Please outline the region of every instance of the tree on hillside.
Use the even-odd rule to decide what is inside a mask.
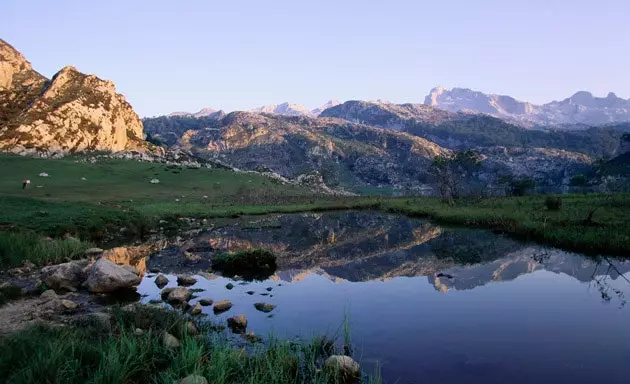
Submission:
[[[532,178],[528,177],[523,177],[519,178],[512,175],[504,175],[499,177],[499,184],[505,186],[505,192],[507,196],[523,196],[536,187],[536,183]]]
[[[433,160],[429,172],[441,198],[445,201],[452,204],[455,200],[464,195],[465,191],[464,185],[479,171],[482,157],[479,153],[473,150],[462,150],[446,154],[436,156]]]

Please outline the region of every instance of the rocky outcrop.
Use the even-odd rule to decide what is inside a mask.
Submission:
[[[277,174],[282,178],[307,184],[323,184],[332,188],[349,185],[353,186],[420,187],[427,178],[426,170],[434,155],[446,152],[443,148],[428,140],[404,133],[390,131],[337,119],[254,114],[246,112],[235,112],[219,119],[194,119],[194,121],[172,118],[176,125],[165,124],[164,118],[144,119],[146,131],[153,137],[168,140],[174,147],[193,152],[197,156],[228,164],[238,169]],[[162,131],[165,125],[169,131]]]
[[[114,84],[110,81],[102,80],[93,75],[85,75],[72,66],[63,67],[50,81],[31,69],[31,65],[15,49],[0,39],[0,56],[2,64],[0,68],[0,134],[0,150],[23,154],[36,153],[53,153],[62,154],[80,151],[102,151],[147,150],[151,147],[143,139],[143,127],[141,121],[130,105],[122,95],[116,92]]]

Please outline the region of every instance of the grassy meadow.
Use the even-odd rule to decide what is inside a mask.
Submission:
[[[545,196],[535,196],[462,200],[453,205],[446,204],[435,198],[390,198],[379,196],[342,197],[317,194],[303,187],[283,184],[257,174],[237,173],[222,169],[199,169],[123,160],[102,159],[93,164],[76,157],[52,160],[5,155],[0,156],[0,267],[16,266],[26,259],[42,264],[79,256],[85,248],[100,243],[109,236],[120,235],[120,229],[125,228],[125,235],[138,238],[148,234],[162,219],[177,227],[180,217],[213,218],[279,213],[349,209],[375,209],[431,219],[443,224],[482,227],[576,251],[622,255],[630,255],[630,196],[622,194],[610,195],[562,195],[562,208],[550,211],[545,205]],[[31,188],[24,190],[20,184],[24,178],[31,179]],[[42,242],[33,238],[47,235],[55,240]],[[60,240],[67,233],[81,241]],[[157,185],[149,182],[154,178],[161,180]],[[49,177],[37,176],[44,171]]]

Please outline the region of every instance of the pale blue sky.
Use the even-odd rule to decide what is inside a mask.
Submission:
[[[51,1],[1,0],[0,5],[0,36],[21,51],[41,73],[49,77],[65,65],[72,64],[82,71],[113,81],[142,117],[182,110],[193,111],[209,106],[229,111],[288,101],[314,108],[330,99],[385,99],[397,102],[422,102],[431,88],[437,85],[466,87],[492,93],[508,94],[520,99],[540,103],[566,97],[578,90],[588,90],[601,97],[612,90],[625,99],[630,96],[630,0],[536,0],[330,1],[262,1],[135,1]]]

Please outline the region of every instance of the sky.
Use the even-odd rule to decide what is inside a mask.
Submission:
[[[65,65],[73,65],[82,71],[113,81],[141,116],[153,116],[178,111],[195,111],[207,106],[227,111],[248,109],[287,101],[315,108],[332,99],[388,100],[394,102],[423,102],[430,89],[436,86],[469,88],[489,93],[507,94],[521,100],[540,103],[563,99],[580,90],[588,90],[601,97],[612,91],[624,98],[630,98],[630,1],[624,0],[406,0],[337,0],[167,1],[119,0],[97,1],[1,0],[0,5],[0,37],[23,53],[37,71],[49,78]]]

